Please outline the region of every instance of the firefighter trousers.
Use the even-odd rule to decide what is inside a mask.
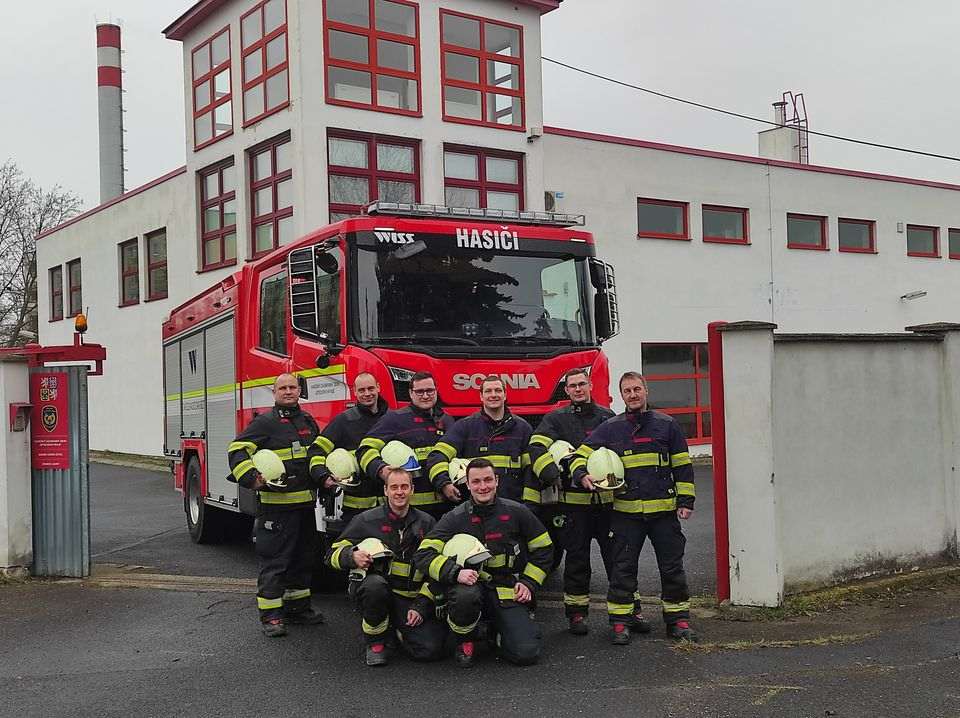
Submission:
[[[534,620],[529,607],[512,601],[499,600],[495,586],[477,584],[470,586],[457,584],[447,590],[447,622],[454,636],[458,642],[475,640],[477,626],[481,619],[492,622],[497,638],[497,644],[500,654],[508,661],[517,665],[529,665],[537,662],[541,652],[543,640],[540,627]]]
[[[316,538],[316,525],[313,505],[302,508],[290,509],[276,509],[262,504],[255,523],[256,554],[258,558],[259,570],[257,597],[260,619],[264,622],[310,608],[311,594],[310,590]]]
[[[608,613],[611,624],[627,621],[635,610],[639,556],[644,543],[648,537],[653,545],[661,579],[661,595],[664,620],[667,626],[689,618],[689,594],[683,566],[685,539],[675,512],[663,513],[650,516],[634,515],[613,511],[611,518],[612,545],[608,597]]]
[[[413,599],[398,595],[391,590],[385,577],[378,574],[368,574],[357,587],[354,596],[362,616],[361,626],[367,645],[388,641],[391,625],[397,630],[402,649],[414,660],[427,661],[437,660],[443,656],[446,630],[432,612],[422,616],[423,621],[415,627],[407,626],[407,613],[413,606]]]
[[[611,551],[610,527],[611,509],[597,506],[580,508],[564,508],[558,509],[554,522],[557,546],[561,547],[565,553],[563,577],[564,603],[566,616],[588,613],[589,605],[590,584],[592,573],[591,558],[592,542],[596,541],[599,547],[602,560],[609,580]]]
[[[560,509],[558,505],[551,504],[525,503],[547,529],[554,547],[553,561],[551,567],[551,573],[558,568],[564,557],[564,548],[559,539]]]

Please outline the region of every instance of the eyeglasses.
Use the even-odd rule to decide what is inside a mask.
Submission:
[[[410,393],[420,396],[428,396],[436,393],[436,388],[431,388],[429,389],[412,389]]]

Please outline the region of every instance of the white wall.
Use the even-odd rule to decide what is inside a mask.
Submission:
[[[30,460],[30,431],[38,417],[34,414],[30,425],[24,432],[10,432],[8,412],[9,403],[29,403],[28,369],[25,362],[14,360],[1,360],[0,365],[0,406],[3,410],[2,437],[0,441],[0,575],[6,571],[22,572],[32,564],[32,512]]]

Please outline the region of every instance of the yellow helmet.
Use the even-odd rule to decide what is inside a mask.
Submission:
[[[276,488],[286,488],[285,475],[285,467],[283,461],[274,451],[267,449],[261,449],[254,454],[252,458],[254,466],[266,483]]]
[[[390,466],[396,468],[402,468],[413,474],[421,469],[419,462],[413,449],[404,443],[397,440],[392,440],[385,445],[381,451],[381,458]]]
[[[455,558],[457,564],[464,567],[479,570],[485,562],[491,558],[490,551],[475,537],[468,534],[456,534],[445,543],[442,553],[446,556]]]
[[[455,457],[449,461],[448,473],[452,482],[456,484],[465,484],[467,476],[467,466],[469,463],[469,459]]]
[[[549,452],[557,465],[560,466],[562,461],[569,459],[576,451],[576,448],[571,444],[564,440],[557,440],[552,443],[549,448]]]
[[[370,537],[362,540],[355,548],[365,551],[375,560],[383,558],[389,558],[393,556],[393,552],[381,539]]]
[[[355,455],[343,448],[336,448],[326,457],[325,464],[330,473],[331,477],[337,485],[344,487],[355,487],[360,485],[360,479],[358,475],[360,470]]]
[[[362,581],[369,572],[384,575],[389,574],[390,563],[394,554],[381,539],[370,537],[361,541],[357,544],[356,549],[365,551],[370,555],[372,562],[369,568],[365,569],[357,567],[350,571],[350,580],[355,581]]]
[[[621,458],[611,449],[604,447],[600,447],[591,454],[587,461],[587,474],[593,478],[595,487],[604,490],[620,490],[625,484],[624,478],[625,470]]]

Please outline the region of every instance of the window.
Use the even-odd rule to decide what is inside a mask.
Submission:
[[[917,257],[927,257],[940,258],[939,237],[939,228],[930,226],[908,225],[907,226],[907,255]]]
[[[703,343],[679,344],[645,344],[641,346],[643,373],[648,383],[649,392],[648,407],[673,416],[680,424],[690,444],[707,443],[711,436],[710,396],[707,345]]]
[[[638,225],[638,237],[645,238],[657,238],[689,240],[688,219],[688,204],[683,202],[664,200],[638,198],[637,203]]]
[[[68,316],[75,316],[82,312],[81,270],[81,261],[79,258],[67,263],[68,291],[69,312]]]
[[[145,239],[146,247],[148,288],[147,289],[147,301],[166,298],[168,294],[167,275],[166,232],[164,228],[146,235]]]
[[[449,11],[441,11],[441,66],[443,101],[443,120],[518,130],[524,129],[524,87],[522,30],[520,26],[497,22]]]
[[[948,254],[950,259],[960,259],[960,229],[948,229]]]
[[[336,104],[402,114],[420,116],[420,62],[418,5],[404,0],[325,0],[324,32],[325,38],[326,102]]]
[[[119,255],[120,283],[120,307],[128,306],[139,303],[139,273],[138,240],[134,238],[118,245]]]
[[[826,226],[826,217],[797,214],[787,214],[787,248],[799,249],[828,250]]]
[[[329,200],[330,221],[334,222],[360,213],[367,204],[376,200],[395,202],[420,202],[419,145],[418,141],[332,130],[328,134]]]
[[[291,145],[289,135],[272,140],[250,151],[250,185],[252,226],[251,239],[252,243],[251,256],[257,257],[293,240],[293,185],[291,163]]]
[[[838,249],[842,252],[867,253],[875,253],[875,222],[868,220],[838,218]]]
[[[273,353],[287,355],[286,312],[287,303],[286,280],[286,272],[282,271],[263,280],[261,285],[260,298],[259,347]]]
[[[57,321],[63,319],[63,270],[61,265],[48,270],[50,289],[50,321]]]
[[[236,221],[235,172],[232,160],[200,172],[201,212],[201,271],[213,269],[236,263]]]
[[[286,11],[285,0],[265,0],[241,17],[241,39],[243,110],[243,123],[245,127],[289,105],[289,90]]]
[[[524,209],[523,176],[523,155],[483,149],[447,146],[444,151],[444,170],[445,202],[447,206],[463,208],[487,208],[519,211]]]
[[[230,52],[230,32],[228,26],[192,52],[194,145],[196,150],[232,133],[232,90]]]
[[[748,209],[718,206],[702,205],[702,234],[704,242],[709,242],[735,244],[749,244]]]

